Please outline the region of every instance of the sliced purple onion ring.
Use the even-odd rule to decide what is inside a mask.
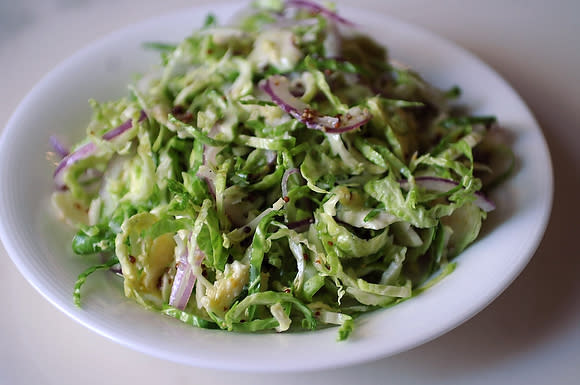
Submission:
[[[129,119],[117,127],[105,133],[102,137],[105,140],[110,140],[120,135],[128,130],[133,127],[133,123],[132,119]],[[142,109],[140,115],[138,122],[141,122],[147,118],[146,114]]]
[[[179,258],[177,269],[174,279],[169,300],[170,305],[181,310],[184,310],[190,298],[197,278],[193,272],[192,267],[188,260],[188,252],[186,248]],[[196,266],[200,266],[205,256],[199,248],[197,248],[194,257],[194,262]]]
[[[64,171],[75,163],[94,154],[97,148],[94,142],[90,142],[80,147],[75,151],[66,155],[58,165],[53,175],[54,181],[58,189],[66,189],[66,185],[64,182],[63,177]],[[108,131],[102,136],[103,139],[109,141],[125,132],[132,127],[132,119],[129,119],[119,126]],[[138,121],[141,122],[148,117],[145,112],[142,110]]]
[[[354,23],[342,17],[329,9],[319,5],[311,1],[305,0],[287,0],[286,3],[286,7],[295,7],[305,9],[315,13],[320,13],[332,20],[349,26],[355,26]]]
[[[279,107],[296,119],[305,124],[308,128],[313,129],[321,130],[328,133],[338,134],[354,130],[363,125],[369,122],[372,116],[367,109],[363,109],[357,106],[350,108],[345,114],[336,116],[328,116],[320,115],[307,104],[291,94],[289,81],[286,77],[279,75],[270,76],[263,84],[262,88]]]
[[[69,154],[69,151],[56,136],[50,136],[49,140],[51,145],[55,151],[56,153],[61,159],[65,157]]]
[[[58,165],[54,173],[53,177],[55,184],[58,189],[66,189],[66,185],[64,181],[64,171],[69,167],[75,163],[92,155],[96,150],[96,145],[92,142],[90,142],[80,147],[75,151],[71,153],[64,157]]]
[[[266,79],[266,80],[262,87],[265,92],[271,97],[272,101],[289,114],[298,119],[301,117],[303,111],[309,108],[308,104],[305,103],[293,95],[290,90],[290,83],[286,77],[279,75],[273,75]]]
[[[419,186],[427,190],[442,192],[446,192],[458,186],[460,184],[450,179],[436,177],[424,176],[424,177],[415,177],[415,183]],[[489,212],[495,210],[495,204],[482,193],[478,191],[474,193],[476,197],[474,203],[484,211]],[[407,180],[401,180],[400,184],[403,189],[409,189],[409,184]]]

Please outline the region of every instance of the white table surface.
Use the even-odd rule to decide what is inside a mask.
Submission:
[[[224,372],[183,366],[153,358],[127,349],[92,332],[68,318],[45,300],[24,280],[0,244],[0,384],[126,384],[138,380],[140,384],[293,384],[298,382],[328,384],[580,384],[580,254],[578,247],[580,208],[578,201],[580,186],[580,23],[580,1],[510,0],[465,1],[459,0],[357,0],[357,4],[425,27],[472,51],[494,68],[514,86],[531,108],[543,129],[551,150],[555,174],[555,193],[553,211],[545,237],[531,262],[518,279],[491,305],[465,324],[432,342],[399,355],[364,365],[326,371],[285,375]],[[78,49],[112,31],[161,13],[202,3],[194,0],[24,0],[20,1],[0,0],[0,130],[23,97],[44,74]]]

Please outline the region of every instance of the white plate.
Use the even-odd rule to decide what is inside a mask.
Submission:
[[[69,316],[98,333],[131,348],[165,359],[197,366],[253,371],[305,370],[351,364],[395,354],[426,342],[457,326],[481,310],[507,287],[526,265],[539,244],[549,217],[553,191],[553,179],[549,153],[540,129],[523,101],[500,76],[468,52],[428,32],[385,16],[345,7],[341,11],[389,48],[392,57],[409,64],[435,85],[446,88],[458,83],[463,91],[461,101],[471,107],[475,114],[494,114],[515,136],[514,148],[519,164],[517,173],[493,196],[499,208],[489,216],[480,239],[460,256],[455,272],[426,293],[392,308],[376,312],[358,320],[356,330],[348,342],[336,343],[336,329],[304,333],[247,335],[191,328],[179,322],[145,310],[123,297],[120,282],[106,274],[97,274],[86,282],[81,310],[73,305],[72,288],[77,276],[89,263],[73,254],[70,247],[71,233],[53,218],[48,207],[54,167],[45,157],[50,148],[48,137],[53,134],[77,140],[81,138],[90,114],[87,99],[109,100],[124,95],[134,73],[144,71],[157,61],[157,54],[143,50],[140,45],[146,41],[178,41],[201,23],[210,10],[225,22],[240,6],[222,5],[209,7],[199,7],[160,17],[121,30],[83,49],[47,75],[24,99],[6,126],[0,144],[0,234],[7,251],[22,274],[44,297]]]

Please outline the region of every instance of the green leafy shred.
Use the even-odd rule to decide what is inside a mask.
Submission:
[[[118,258],[111,258],[110,260],[102,264],[94,265],[88,268],[79,275],[76,281],[74,286],[73,297],[75,305],[79,307],[81,306],[80,297],[81,288],[84,284],[86,280],[90,275],[99,270],[109,269],[119,263]]]

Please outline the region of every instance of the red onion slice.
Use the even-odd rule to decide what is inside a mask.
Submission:
[[[186,248],[184,253],[181,254],[178,262],[177,271],[175,275],[169,300],[170,305],[181,310],[184,310],[190,298],[197,278],[193,273],[192,267],[188,260],[188,252]],[[205,257],[202,251],[198,248],[196,248],[196,252],[194,258],[194,262],[198,267]]]
[[[417,185],[427,190],[442,192],[446,192],[458,186],[460,184],[450,179],[426,176],[424,177],[416,177],[415,182]],[[474,203],[484,211],[489,212],[495,210],[495,204],[482,193],[478,191],[474,193],[476,197]],[[399,182],[403,189],[409,189],[409,184],[407,180],[403,180]]]
[[[66,185],[63,178],[64,172],[65,170],[75,163],[92,155],[96,150],[96,146],[93,142],[89,142],[63,158],[57,167],[55,171],[53,176],[55,184],[58,189],[65,189]]]
[[[173,283],[169,301],[170,305],[179,309],[183,310],[187,304],[191,295],[197,277],[193,274],[191,266],[187,260],[187,255],[181,255],[179,261],[179,262]]]
[[[335,12],[328,9],[313,2],[305,0],[288,0],[286,3],[286,7],[295,7],[305,9],[315,13],[319,13],[325,15],[330,19],[343,24],[350,26],[355,26],[354,23],[342,17]]]
[[[97,149],[95,143],[90,142],[80,147],[75,151],[66,155],[58,165],[53,175],[54,181],[58,189],[65,189],[66,185],[63,179],[63,175],[65,170],[75,163],[90,156],[95,153],[96,149]],[[109,141],[120,135],[132,127],[132,119],[129,119],[119,126],[108,131],[102,136],[103,139]],[[147,116],[145,112],[142,110],[138,121],[142,122]]]
[[[289,82],[286,77],[279,75],[274,75],[267,78],[262,88],[270,97],[274,103],[275,103],[287,113],[300,120],[303,112],[310,108],[307,104],[294,96],[290,91]]]
[[[120,135],[129,129],[133,127],[133,123],[132,119],[129,119],[117,127],[105,133],[102,137],[105,140],[110,140]],[[141,122],[147,118],[146,114],[142,109],[140,115],[138,122]]]
[[[330,116],[320,115],[307,104],[291,94],[289,81],[286,77],[279,75],[273,75],[268,78],[262,86],[262,88],[279,107],[296,119],[305,124],[308,128],[320,130],[325,132],[338,134],[354,130],[359,127],[369,122],[372,116],[367,109],[362,109],[357,106],[350,108],[344,115]]]
[[[345,115],[338,117],[339,121],[334,127],[325,129],[326,133],[331,133],[338,134],[354,130],[370,121],[372,117],[369,111],[356,106],[349,109]]]
[[[57,154],[61,159],[65,157],[69,154],[69,151],[61,142],[56,136],[50,136],[49,140],[51,145]]]

